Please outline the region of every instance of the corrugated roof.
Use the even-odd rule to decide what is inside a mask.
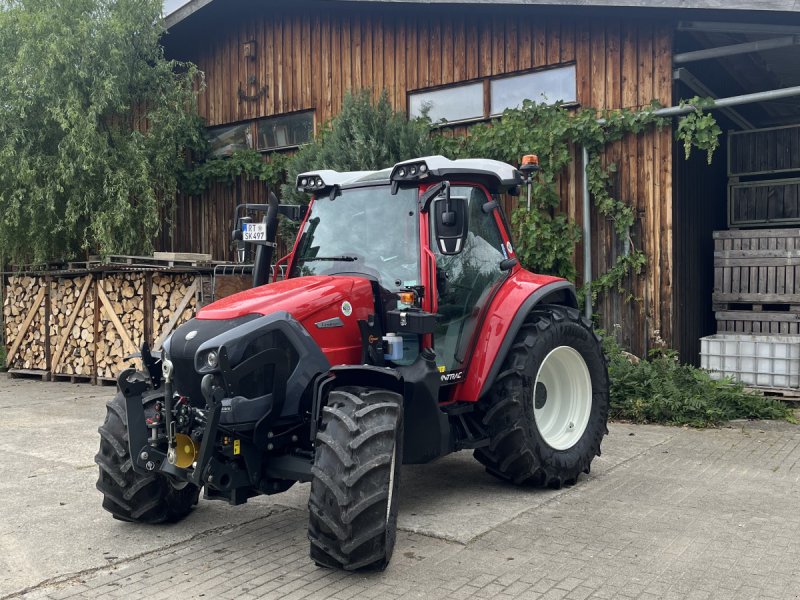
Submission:
[[[686,9],[732,11],[800,12],[800,0],[342,0],[348,2],[356,2],[374,4],[381,4],[480,5],[538,5],[575,7],[665,9]],[[192,0],[166,17],[166,27],[172,27],[215,0]]]

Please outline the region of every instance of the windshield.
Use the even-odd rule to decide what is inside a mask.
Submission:
[[[364,274],[376,278],[382,287],[391,290],[419,285],[419,231],[417,189],[401,189],[393,196],[388,185],[373,187],[346,189],[333,200],[323,197],[315,199],[301,235],[293,270],[291,276],[326,275],[352,273]]]

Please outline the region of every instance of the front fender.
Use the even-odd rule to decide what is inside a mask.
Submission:
[[[534,274],[520,268],[504,282],[494,297],[488,309],[484,320],[478,333],[465,379],[456,387],[451,398],[458,401],[476,402],[488,392],[494,382],[520,328],[533,307],[544,302],[564,305],[577,308],[577,298],[573,284],[559,278]]]

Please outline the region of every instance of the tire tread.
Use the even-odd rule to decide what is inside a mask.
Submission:
[[[398,463],[402,461],[401,438],[398,433],[402,431],[402,396],[386,390],[352,387],[332,390],[322,414],[322,422],[316,438],[316,447],[309,504],[309,524],[310,556],[318,565],[349,570],[385,568],[392,555],[396,514],[396,501],[388,508],[390,472],[394,446]],[[395,487],[398,483],[399,465],[395,464]],[[388,525],[386,515],[390,507],[393,515]]]

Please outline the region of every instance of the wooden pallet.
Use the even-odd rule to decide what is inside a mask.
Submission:
[[[113,378],[97,377],[95,381],[95,385],[106,387],[115,386],[117,385],[117,379]]]
[[[800,313],[788,312],[729,311],[722,310],[715,313],[718,333],[772,334],[793,335],[800,335]]]
[[[202,265],[207,266],[212,263],[210,254],[172,253],[155,253],[154,256],[110,255],[108,258],[110,264],[122,264],[131,266],[152,267],[201,266]]]
[[[14,378],[23,378],[38,379],[42,381],[50,381],[52,375],[51,371],[31,369],[9,369],[8,372],[9,377]]]
[[[733,301],[723,302],[717,301],[716,294],[712,304],[713,311],[750,311],[765,314],[789,314],[800,320],[800,303],[792,303],[784,301],[772,301],[767,298],[762,298],[757,301]]]
[[[62,374],[52,373],[51,377],[53,381],[60,381],[69,382],[75,384],[81,383],[88,384],[95,384],[95,378],[91,376],[81,375],[76,375]]]
[[[790,388],[773,388],[749,387],[748,390],[762,396],[791,403],[800,406],[800,389]]]

